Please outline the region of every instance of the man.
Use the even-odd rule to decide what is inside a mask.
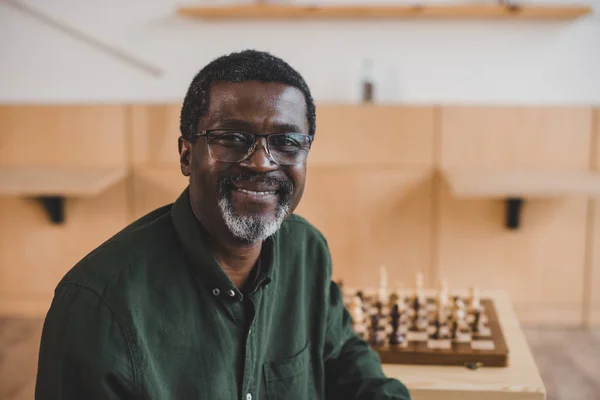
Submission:
[[[181,172],[189,178],[189,186],[173,204],[161,208],[136,221],[87,256],[65,276],[59,284],[45,322],[41,345],[36,391],[36,399],[231,399],[306,400],[329,399],[409,399],[409,393],[401,382],[385,377],[376,354],[352,332],[350,316],[344,309],[339,288],[331,280],[331,261],[325,238],[303,218],[292,214],[303,194],[307,157],[315,135],[315,106],[309,90],[301,76],[285,62],[264,52],[245,51],[218,58],[201,70],[191,83],[181,113],[179,148]]]

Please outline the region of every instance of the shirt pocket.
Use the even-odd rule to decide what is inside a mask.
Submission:
[[[285,359],[264,364],[263,368],[265,380],[267,397],[268,400],[305,400],[318,398],[314,388],[313,377],[310,353],[310,343],[308,340],[303,349],[294,355]]]

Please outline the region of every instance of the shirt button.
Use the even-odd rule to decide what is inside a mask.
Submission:
[[[212,292],[214,294],[212,295],[218,296],[220,294],[220,290],[218,288],[214,288]]]
[[[231,297],[235,297],[235,291],[231,289],[228,291],[228,295]]]
[[[249,392],[246,396],[246,400],[252,400],[252,396]]]

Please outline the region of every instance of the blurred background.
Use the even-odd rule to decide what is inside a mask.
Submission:
[[[422,273],[429,288],[445,280],[451,289],[474,287],[508,293],[551,399],[600,399],[600,118],[600,0],[559,0],[515,3],[526,7],[512,12],[492,1],[422,0],[281,0],[268,3],[291,7],[267,12],[248,1],[107,0],[100,2],[65,0],[0,0],[0,347],[0,399],[32,399],[41,326],[56,284],[78,260],[133,220],[160,206],[174,201],[187,184],[178,169],[177,145],[180,105],[190,82],[201,67],[220,55],[248,48],[270,51],[290,63],[306,78],[317,103],[317,135],[309,160],[306,192],[298,211],[324,233],[331,247],[335,278],[352,287],[377,286],[380,266],[386,266],[392,286],[413,287],[416,273]],[[302,5],[341,6],[322,17]],[[203,6],[229,7],[215,14]],[[384,13],[368,7],[383,4],[388,7]]]

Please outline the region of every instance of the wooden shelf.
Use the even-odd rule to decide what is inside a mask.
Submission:
[[[600,197],[600,174],[589,172],[539,171],[457,169],[444,171],[445,178],[455,196],[465,198],[499,198],[504,200],[506,209],[505,226],[510,229],[519,229],[521,213],[525,198],[548,198],[572,196],[595,197]]]
[[[591,7],[584,5],[527,5],[511,7],[507,5],[493,4],[414,5],[348,6],[315,6],[263,4],[249,4],[245,5],[215,6],[197,6],[179,7],[177,13],[182,16],[210,20],[240,20],[319,19],[337,19],[341,20],[354,19],[527,19],[550,20],[571,20],[591,13]]]
[[[95,196],[125,177],[126,173],[124,168],[96,168],[84,167],[80,168],[70,167],[41,167],[0,167],[0,195],[36,197],[47,196],[78,197]]]
[[[0,195],[10,196],[31,197],[39,201],[46,211],[53,223],[58,224],[64,222],[65,197],[89,197],[97,195],[125,177],[126,173],[125,168],[55,167],[38,167],[28,166],[26,167],[0,167]]]
[[[584,172],[569,172],[500,170],[457,169],[444,171],[443,173],[455,196],[459,197],[478,198],[484,197],[493,198],[541,198],[571,196],[600,197],[600,173]]]

